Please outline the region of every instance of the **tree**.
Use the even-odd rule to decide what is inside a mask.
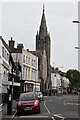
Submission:
[[[76,88],[78,88],[76,89],[80,88],[80,72],[78,70],[74,69],[70,69],[66,72],[66,76],[70,81],[70,85],[71,89]]]

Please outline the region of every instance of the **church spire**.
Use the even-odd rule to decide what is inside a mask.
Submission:
[[[43,10],[41,22],[39,34],[40,35],[43,40],[47,34],[47,28],[46,23],[45,14],[44,3],[43,5]]]
[[[43,14],[44,12],[44,3],[43,5]]]

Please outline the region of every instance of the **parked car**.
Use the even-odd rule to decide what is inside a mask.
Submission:
[[[36,92],[36,93],[38,97],[39,101],[43,101],[44,99],[42,92]]]
[[[40,113],[40,104],[37,96],[36,93],[32,92],[26,92],[28,93],[24,93],[20,94],[19,99],[17,103],[17,115],[21,115],[25,113],[32,113],[30,112],[36,113]]]

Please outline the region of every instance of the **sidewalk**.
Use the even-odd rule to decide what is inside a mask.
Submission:
[[[2,108],[3,109],[2,112],[2,120],[11,120],[15,117],[16,113],[16,108],[17,102],[14,100],[13,100],[12,113],[11,115],[7,115],[7,104],[4,104]]]

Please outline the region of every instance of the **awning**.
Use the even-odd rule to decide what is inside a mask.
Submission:
[[[31,84],[35,85],[35,84],[39,86],[40,86],[40,83],[35,82],[35,81],[33,82],[29,81],[25,81],[24,84]]]
[[[34,82],[26,81],[23,83],[34,84]]]
[[[13,86],[20,86],[20,83],[15,82],[14,81]],[[13,82],[9,81],[9,85],[12,85],[12,83]]]

